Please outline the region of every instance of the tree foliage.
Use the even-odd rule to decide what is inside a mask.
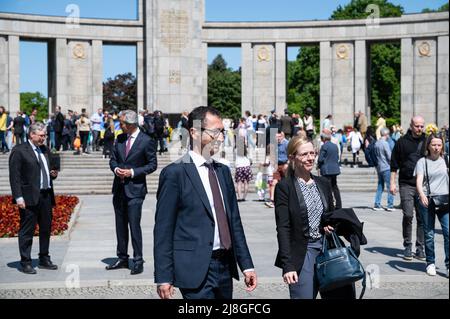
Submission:
[[[24,112],[29,116],[35,108],[37,112],[36,121],[42,121],[48,118],[48,99],[44,95],[39,92],[21,92],[20,95],[20,110]],[[12,118],[16,114],[11,114]]]
[[[105,82],[103,84],[103,107],[110,110],[112,109],[120,111],[127,109],[137,110],[137,84],[136,77],[131,73],[124,73],[124,74],[115,75],[114,79],[110,78]]]
[[[440,7],[436,9],[434,9],[426,8],[422,10],[422,14],[423,13],[440,12],[449,11],[449,4],[448,2],[444,4]]]
[[[371,112],[374,116],[378,112],[383,113],[385,117],[395,119],[398,123],[400,119],[400,73],[401,67],[400,63],[401,55],[399,43],[378,43],[370,45],[370,59],[371,63],[370,72]],[[307,107],[311,107],[315,118],[319,117],[320,93],[320,49],[317,45],[313,47],[301,47],[296,60],[288,63],[288,107],[291,112],[302,114]],[[354,19],[366,19],[371,12],[366,12],[366,8],[371,4],[378,5],[380,17],[400,17],[403,13],[403,8],[388,2],[387,0],[352,0],[348,5],[337,7],[330,17],[331,20]]]
[[[313,117],[318,119],[320,114],[319,107],[320,102],[319,98],[320,94],[320,50],[319,46],[306,46],[300,48],[296,61],[292,61],[288,63],[288,91],[287,98],[288,108],[291,113],[304,114],[305,109],[309,107],[313,110]]]
[[[242,113],[241,110],[241,71],[234,71],[230,68],[227,67],[227,64],[223,57],[219,54],[208,67],[208,104],[217,108],[221,113],[223,117],[233,118],[240,117]]]

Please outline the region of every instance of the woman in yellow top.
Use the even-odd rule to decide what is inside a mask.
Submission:
[[[381,113],[377,113],[378,121],[377,119],[376,128],[376,136],[377,140],[379,140],[381,136],[381,129],[386,127],[386,121]]]
[[[4,107],[2,106],[0,106],[0,147],[3,154],[5,154],[8,150],[8,149],[5,138],[6,137],[7,123],[7,115]]]

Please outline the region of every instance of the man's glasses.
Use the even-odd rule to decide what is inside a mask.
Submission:
[[[205,128],[201,128],[201,131],[206,133],[207,134],[212,138],[215,139],[219,138],[219,137],[221,134],[223,138],[225,135],[225,130],[223,129],[219,130],[215,129],[215,130]],[[207,133],[210,132],[212,133]]]

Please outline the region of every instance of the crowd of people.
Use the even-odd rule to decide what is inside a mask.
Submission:
[[[380,117],[374,130],[368,125],[363,112],[356,113],[354,127],[348,134],[335,128],[331,114],[323,120],[320,134],[316,136],[311,110],[307,109],[304,117],[286,112],[279,118],[274,111],[269,117],[252,115],[247,110],[244,117],[232,120],[223,118],[215,108],[202,106],[181,115],[176,131],[171,130],[161,111],[137,113],[129,110],[111,114],[100,109],[89,118],[84,109],[79,116],[70,110],[65,117],[59,108],[46,124],[34,121],[27,127],[26,115],[18,114],[25,122],[20,121],[28,140],[14,130],[19,139],[10,154],[10,178],[13,200],[19,206],[22,220],[19,235],[22,271],[29,274],[37,273],[31,265],[32,230],[38,222],[42,228],[39,266],[45,269],[57,269],[49,257],[48,226],[54,200],[52,180],[59,174],[48,165],[53,149],[52,135],[54,131],[54,150],[74,149],[76,154],[88,153],[89,144],[96,152],[103,145],[103,154],[110,157],[110,167],[115,176],[112,190],[116,222],[117,260],[105,268],[109,270],[129,268],[128,241],[130,231],[133,250],[132,276],[143,272],[142,235],[140,224],[143,202],[147,193],[146,176],[157,169],[157,155],[167,151],[167,141],[175,132],[185,153],[179,160],[165,167],[160,173],[154,231],[154,261],[157,292],[161,298],[171,298],[175,287],[179,287],[184,298],[232,298],[232,278],[238,278],[237,263],[243,273],[247,290],[251,291],[257,287],[257,277],[241,223],[238,203],[246,200],[249,184],[253,180],[251,152],[260,147],[265,155],[255,179],[259,199],[275,211],[277,236],[279,250],[274,264],[282,269],[283,280],[289,285],[291,298],[315,298],[318,292],[314,277],[314,265],[325,235],[335,231],[339,224],[323,221],[327,213],[349,214],[342,206],[337,178],[341,171],[343,148],[347,145],[352,151],[357,149],[355,139],[364,150],[367,163],[377,169],[378,185],[373,210],[382,210],[381,199],[385,186],[389,190],[386,210],[394,210],[393,196],[399,191],[401,200],[404,259],[411,260],[415,257],[426,262],[426,274],[436,276],[434,241],[434,223],[436,215],[442,225],[447,273],[449,265],[448,222],[448,126],[440,130],[434,125],[425,126],[423,116],[412,117],[408,131],[402,136],[393,138],[397,131],[390,132]],[[355,298],[355,287],[353,283],[321,294],[323,298]],[[236,157],[232,165],[226,158],[222,146],[231,148]],[[417,220],[415,253],[413,257],[412,224],[414,214]],[[0,107],[0,118],[3,124],[5,109]],[[233,164],[235,168],[234,182],[231,175]],[[31,160],[28,154],[34,154],[37,160]]]

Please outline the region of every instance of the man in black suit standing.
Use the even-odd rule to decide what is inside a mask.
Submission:
[[[217,153],[224,140],[224,127],[218,111],[214,107],[202,106],[196,108],[190,113],[188,122],[191,144],[191,150],[180,160],[167,166],[161,173],[158,186],[154,233],[154,252],[155,280],[160,298],[167,299],[173,297],[174,287],[179,287],[184,299],[231,299],[233,288],[232,278],[239,279],[237,263],[243,273],[247,292],[256,289],[257,280],[240,217],[234,185],[229,168],[212,160],[212,156]]]
[[[20,214],[19,247],[21,258],[22,271],[27,274],[35,274],[36,270],[32,268],[31,249],[36,222],[39,224],[39,244],[40,248],[39,257],[39,268],[44,269],[56,270],[57,266],[52,263],[49,254],[49,246],[51,230],[52,214],[52,208],[55,204],[54,194],[52,180],[56,178],[59,173],[55,170],[50,170],[49,159],[50,153],[45,145],[46,137],[46,128],[43,123],[37,122],[30,126],[28,142],[16,146],[12,151],[9,160],[10,187],[12,191],[13,203],[18,205]]]
[[[131,270],[132,275],[143,273],[142,233],[140,224],[143,202],[147,193],[146,176],[157,169],[156,148],[154,140],[139,130],[138,123],[138,117],[135,111],[127,110],[120,113],[120,124],[124,134],[119,135],[113,149],[110,161],[110,168],[114,172],[115,176],[112,189],[113,195],[113,203],[115,212],[117,243],[117,252],[118,260],[113,264],[107,266],[106,270],[113,270],[123,268],[128,268],[128,223],[130,227],[134,256],[134,264]]]
[[[55,134],[55,147],[57,151],[59,151],[62,143],[62,134],[64,126],[64,117],[62,113],[61,112],[61,107],[57,105],[55,112],[55,121],[53,125]]]

